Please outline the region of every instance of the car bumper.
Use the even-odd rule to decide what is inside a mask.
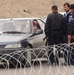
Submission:
[[[13,49],[9,48],[7,49],[0,49],[0,61],[3,62],[9,62],[14,63],[18,62],[19,64],[19,62],[24,60],[24,55],[23,54],[25,50],[26,49],[18,48],[15,49],[14,47]]]

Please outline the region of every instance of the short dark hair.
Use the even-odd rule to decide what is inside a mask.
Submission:
[[[55,5],[50,8],[53,10],[58,10],[58,7]]]
[[[69,3],[66,3],[62,6],[68,5],[66,6],[70,7],[70,4]]]
[[[70,9],[74,9],[74,4],[71,4],[70,7]]]

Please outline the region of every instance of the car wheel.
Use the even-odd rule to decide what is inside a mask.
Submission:
[[[26,49],[26,51],[24,53],[24,60],[20,63],[22,63],[22,67],[31,67],[31,50],[29,49],[32,49],[28,46]]]

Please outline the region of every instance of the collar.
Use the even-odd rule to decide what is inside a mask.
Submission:
[[[59,13],[57,12],[52,12],[55,13]]]

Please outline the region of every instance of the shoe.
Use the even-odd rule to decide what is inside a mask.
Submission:
[[[71,65],[68,63],[61,63],[61,65],[67,66]]]

